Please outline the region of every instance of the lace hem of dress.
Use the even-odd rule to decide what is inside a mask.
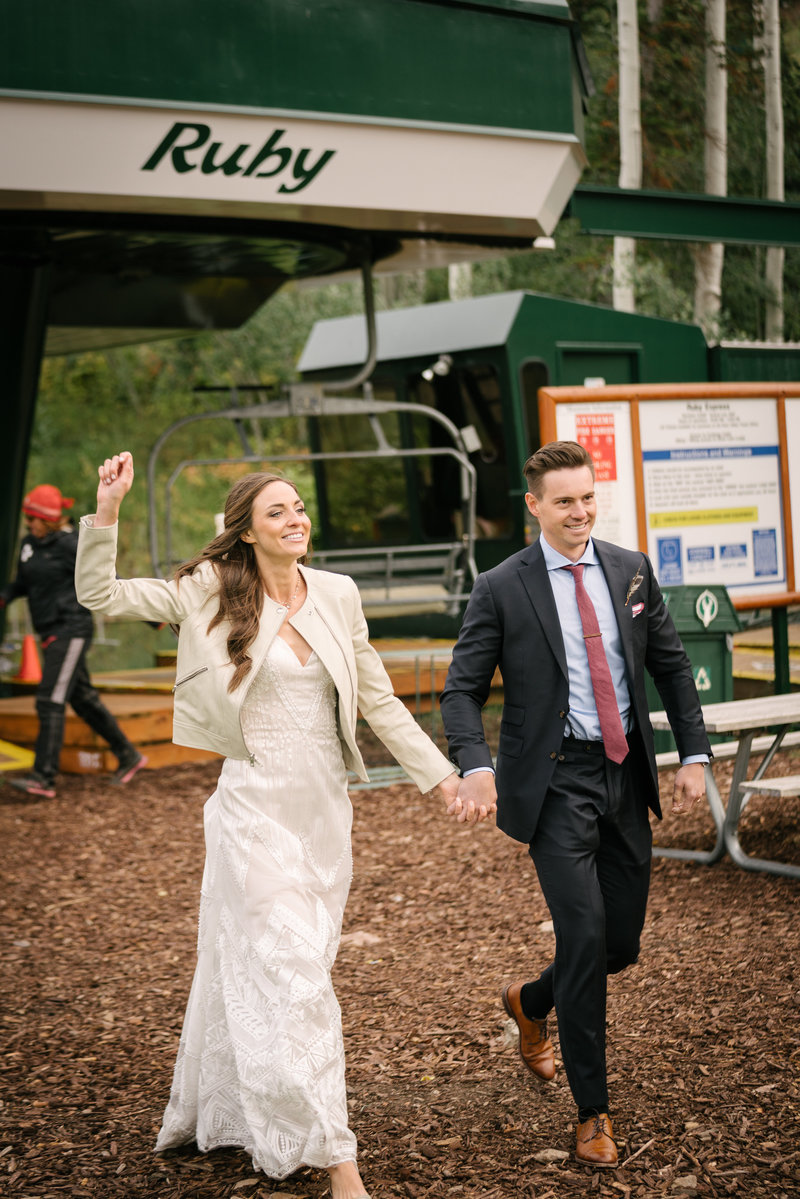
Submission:
[[[303,1167],[326,1169],[344,1162],[357,1161],[357,1142],[353,1135],[314,1145],[313,1134],[302,1147],[291,1136],[283,1137],[280,1156],[270,1159],[259,1150],[245,1125],[212,1134],[198,1135],[193,1118],[186,1114],[183,1119],[174,1113],[170,1119],[165,1118],[153,1152],[159,1154],[187,1144],[196,1143],[199,1151],[203,1153],[225,1148],[240,1149],[250,1156],[254,1170],[258,1170],[275,1180],[284,1180]]]

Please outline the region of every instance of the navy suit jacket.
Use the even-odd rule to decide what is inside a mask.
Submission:
[[[440,702],[450,756],[462,774],[473,767],[493,765],[491,753],[485,737],[481,713],[497,666],[502,674],[504,699],[497,756],[498,828],[525,844],[531,840],[557,760],[569,709],[568,670],[559,619],[539,540],[478,577],[474,584]],[[645,669],[651,674],[668,715],[680,756],[711,753],[690,663],[665,604],[648,556],[594,539],[594,545],[605,576],[620,631],[632,709],[634,740],[641,742],[635,759],[640,763],[642,799],[661,818],[653,736],[645,690]],[[638,570],[643,580],[625,604],[630,585]]]

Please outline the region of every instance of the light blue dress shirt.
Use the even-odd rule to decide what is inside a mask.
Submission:
[[[577,563],[572,562],[550,546],[542,533],[540,542],[560,620],[569,674],[569,712],[565,733],[587,740],[602,739],[576,595],[575,581],[571,573],[559,568],[576,564],[584,564],[583,581],[596,612],[624,730],[628,733],[632,724],[630,694],[626,679],[620,634],[606,579],[590,537],[585,551]],[[708,763],[708,755],[688,755],[681,760],[683,765],[697,762]]]
[[[627,734],[631,727],[631,699],[626,677],[621,638],[606,579],[590,537],[583,555],[574,563],[552,547],[540,533],[540,543],[558,613],[566,655],[569,679],[569,713],[564,732],[582,740],[602,740],[582,626],[577,601],[574,576],[562,567],[584,564],[583,582],[595,609],[623,726]],[[682,759],[682,764],[710,761],[707,755],[692,755]],[[465,772],[465,776],[490,767],[479,767]]]
[[[575,581],[571,573],[562,567],[584,564],[583,583],[595,609],[623,726],[627,734],[630,729],[631,698],[626,679],[621,639],[606,580],[590,537],[582,557],[576,563],[551,547],[542,534],[540,543],[559,617],[567,662],[569,679],[569,713],[565,732],[583,740],[602,740],[582,626],[577,602]]]

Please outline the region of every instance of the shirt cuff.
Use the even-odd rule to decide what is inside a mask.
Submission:
[[[494,768],[487,766],[480,766],[464,771],[462,777],[465,778],[473,774],[480,772],[486,772],[495,774]]]
[[[681,759],[681,765],[685,765],[697,763],[708,764],[710,760],[709,756],[706,754],[699,754],[695,755],[691,755]]]

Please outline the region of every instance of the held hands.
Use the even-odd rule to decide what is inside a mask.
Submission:
[[[99,483],[97,493],[97,510],[94,523],[96,527],[106,527],[116,522],[122,500],[131,488],[134,476],[133,459],[129,451],[123,451],[105,460],[98,468]]]
[[[451,816],[459,823],[476,824],[488,818],[496,812],[496,803],[497,797],[494,775],[491,771],[480,771],[461,779],[454,773],[440,783],[438,789],[446,805],[447,815]]]
[[[691,763],[680,767],[675,777],[672,808],[672,812],[676,814],[689,812],[696,802],[705,796],[705,767],[703,763]]]

